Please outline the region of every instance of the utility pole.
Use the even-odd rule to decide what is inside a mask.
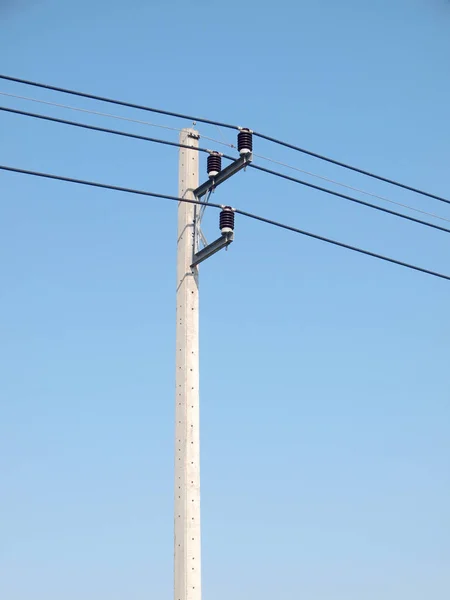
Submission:
[[[176,417],[175,474],[174,553],[174,600],[201,600],[200,474],[199,395],[199,311],[198,266],[191,267],[196,248],[196,217],[199,211],[197,206],[180,201],[178,208],[177,284],[176,303]],[[198,162],[198,132],[192,129],[184,129],[180,134],[180,144],[189,145],[194,149],[180,148],[179,159],[179,198],[194,199],[194,192],[199,185]]]
[[[174,600],[201,600],[201,533],[200,510],[200,431],[199,398],[199,290],[198,265],[217,252],[232,243],[234,236],[234,210],[229,206],[223,206],[219,222],[221,236],[209,245],[200,227],[204,207],[179,201],[178,212],[176,318],[176,344],[175,471],[174,536]],[[193,129],[183,129],[180,134],[180,144],[191,148],[180,147],[179,160],[179,197],[189,200],[204,200],[216,187],[247,166],[252,161],[252,136],[250,130],[242,128],[238,136],[238,148],[240,156],[222,171],[221,154],[211,151],[207,163],[208,180],[199,187],[199,171],[198,132]],[[200,239],[204,247],[200,249]]]

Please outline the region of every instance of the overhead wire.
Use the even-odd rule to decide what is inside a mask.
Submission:
[[[109,184],[85,180],[47,173],[13,167],[5,165],[0,165],[0,170],[47,179],[82,185],[92,187],[138,195],[192,204],[202,206],[208,206],[219,209],[224,208],[224,205],[195,199],[182,198],[177,196],[157,193]]]
[[[437,214],[422,210],[407,204],[398,202],[383,196],[352,186],[343,183],[294,166],[254,152],[253,156],[268,162],[303,173],[307,175],[369,196],[433,218],[449,222],[449,219]],[[12,98],[25,100],[46,105],[104,117],[106,117],[139,124],[178,132],[183,129],[153,123],[141,120],[129,118],[109,113],[105,113],[58,103],[46,101],[30,97],[1,92],[0,95]],[[225,141],[210,137],[200,133],[200,138],[228,147],[231,149],[236,149],[236,145]],[[39,118],[43,118],[42,114]]]
[[[264,217],[237,208],[233,208],[234,212],[250,219],[262,222],[286,230],[362,254],[412,270],[450,281],[450,276],[439,272],[434,271],[386,256],[313,233]],[[71,183],[98,188],[150,197],[205,206],[207,205],[219,209],[223,209],[224,205],[194,199],[190,199],[129,188],[57,175],[13,167],[5,165],[0,165],[0,170],[25,175]]]
[[[58,118],[31,112],[14,109],[8,107],[0,106],[0,111],[28,117],[71,126],[99,132],[145,141],[156,143],[173,147],[193,149],[199,152],[211,154],[211,150],[201,147],[193,147],[189,145],[156,138],[149,137],[113,129],[105,128],[78,122]],[[230,160],[234,160],[234,158],[226,155],[221,155]]]
[[[252,168],[296,183],[337,197],[342,198],[361,205],[388,214],[428,227],[448,233],[450,233],[450,229],[424,220],[420,219],[374,204],[353,197],[312,183],[269,169],[253,163],[249,163],[249,168]]]
[[[252,152],[253,156],[262,160],[296,171],[332,184],[341,187],[357,192],[394,205],[440,220],[450,223],[450,219],[437,214],[414,207],[408,204],[399,202],[378,194],[353,186],[344,183],[295,166],[279,161],[267,156]],[[236,145],[229,142],[219,140],[209,137],[203,135],[199,136],[220,145],[226,146],[232,149],[237,149]]]
[[[253,135],[259,138],[296,151],[300,152],[304,154],[352,171],[369,177],[395,186],[442,202],[450,204],[450,200],[441,196],[423,190],[374,173],[351,165],[326,156],[278,139],[259,132],[253,131]]]
[[[85,98],[126,107],[164,115],[191,121],[195,121],[230,129],[239,129],[235,125],[180,113],[174,112],[129,102],[92,94],[71,89],[52,85],[0,74],[0,79],[12,82],[31,86]]]
[[[187,120],[194,121],[216,126],[236,130],[240,130],[239,126],[200,117],[165,110],[138,104],[61,87],[16,77],[0,74],[0,79],[7,81],[72,95],[121,106]],[[377,174],[312,151],[257,131],[252,131],[253,135],[270,142],[302,153],[318,159],[389,184],[445,203],[450,204],[450,200],[441,196],[426,191]]]
[[[87,109],[65,104],[48,101],[27,96],[18,95],[0,91],[0,95],[5,97],[23,100],[45,105],[83,113],[98,116],[119,120],[123,121],[162,129],[180,133],[183,129],[159,124],[143,120],[126,117],[120,115]],[[236,145],[207,136],[200,132],[200,138],[234,149],[236,149]]]
[[[337,246],[343,248],[388,262],[427,274],[442,278],[443,279],[450,280],[450,276],[433,271],[395,259],[354,246],[316,234],[273,220],[250,213],[239,209],[235,209],[236,214],[237,214],[280,228]]]
[[[361,200],[345,194],[307,182],[260,166],[250,162],[249,167],[311,188],[328,194],[333,195],[376,210],[438,230],[448,233],[450,233],[450,229],[430,222],[426,221]],[[0,111],[8,112],[14,114],[81,128],[94,131],[161,144],[173,147],[190,149],[192,146],[185,144],[163,140],[116,130],[58,118],[22,110],[5,107],[0,106]],[[200,152],[211,153],[211,150],[197,146],[196,150]],[[235,160],[232,156],[223,155],[226,159]]]
[[[262,160],[299,172],[307,175],[350,190],[359,193],[363,194],[388,203],[425,215],[430,217],[448,222],[450,222],[450,219],[437,214],[414,207],[408,204],[399,202],[363,189],[349,185],[295,166],[253,152],[253,156]]]
[[[181,132],[183,129],[154,123],[142,120],[121,116],[114,114],[77,107],[70,105],[48,101],[27,96],[18,95],[0,91],[0,95],[5,97],[23,100],[54,107],[66,109],[87,114],[121,120],[127,122],[139,124],[172,131],[177,132]]]

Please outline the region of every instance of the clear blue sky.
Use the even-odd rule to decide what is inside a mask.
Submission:
[[[447,600],[450,596],[449,283],[238,218],[235,244],[201,269],[201,308],[204,598],[218,600]],[[172,598],[172,517],[176,204],[1,173],[0,216],[0,597],[6,600],[168,600]],[[4,0],[0,3],[2,72],[248,126],[449,197],[450,120],[449,111],[450,5],[444,0],[313,1],[251,2],[191,2]],[[250,170],[234,178],[216,194],[215,199],[388,255],[449,273],[449,237]],[[0,163],[172,194],[177,194],[177,150],[2,114]],[[450,218],[448,206],[382,185],[257,140],[255,151]],[[178,126],[190,124],[0,82],[0,90]],[[0,97],[1,104],[177,140],[176,134]],[[234,141],[234,133],[201,125],[201,133]],[[217,231],[216,213],[208,215],[206,232],[211,239]]]

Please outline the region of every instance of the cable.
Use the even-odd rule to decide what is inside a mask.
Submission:
[[[266,223],[273,226],[287,230],[328,243],[388,262],[443,279],[450,281],[450,276],[401,261],[328,238],[309,232],[239,209],[233,209],[235,213],[251,219]],[[182,202],[204,206],[208,205],[217,209],[222,209],[225,207],[220,204],[182,198],[140,190],[72,178],[45,173],[22,169],[10,166],[0,165],[0,170],[43,178],[116,191],[169,200],[173,201]]]
[[[201,224],[206,207],[209,203],[213,189],[210,189],[207,194],[206,200],[204,201],[205,203],[205,205],[204,205],[200,208],[198,221]]]
[[[407,209],[422,214],[444,221],[450,222],[450,220],[437,214],[428,212],[390,199],[340,182],[299,168],[253,152],[254,156],[261,159],[308,175],[351,190]],[[183,129],[153,123],[141,120],[129,118],[109,113],[105,113],[38,99],[4,92],[0,92],[1,96],[29,101],[46,105],[75,111],[139,124],[178,132]],[[213,138],[200,133],[200,138],[225,146],[232,149],[236,148],[235,144]]]
[[[162,199],[188,203],[203,206],[208,206],[219,209],[223,209],[223,205],[215,203],[207,202],[194,199],[190,199],[182,198],[170,195],[156,193],[108,184],[83,180],[57,175],[34,171],[22,169],[10,166],[0,165],[0,170],[43,178],[71,183],[87,186],[133,194],[140,195]]]
[[[58,118],[0,106],[0,110],[5,112],[72,126],[95,131],[136,139],[152,142],[179,148],[193,148],[188,145],[130,133],[95,126],[77,122],[60,119]],[[363,201],[310,183],[251,163],[249,166],[253,168],[306,186],[335,196],[340,197],[365,206],[435,229],[450,233],[450,229],[425,221]],[[211,152],[206,148],[199,147],[195,149],[200,152],[209,153]],[[223,155],[232,161],[234,157]]]
[[[364,206],[372,208],[375,210],[396,216],[403,219],[445,232],[450,234],[450,229],[436,224],[432,223],[379,206],[329,189],[277,172],[255,164],[251,163],[248,166],[254,169],[285,179],[334,196],[339,197]]]
[[[192,148],[191,146],[150,137],[124,132],[118,130],[103,128],[83,123],[75,122],[30,112],[0,106],[0,110],[5,112],[72,126],[105,133],[167,145],[172,147],[185,148]],[[375,209],[384,212],[395,215],[408,220],[450,233],[450,229],[442,227],[387,209],[324,188],[303,181],[259,166],[251,164],[250,166],[254,168],[295,182],[355,202]],[[200,152],[211,153],[209,149],[200,147],[195,149]],[[233,156],[223,155],[226,159],[233,160]]]
[[[200,122],[230,129],[239,130],[238,126],[202,118],[136,104],[60,87],[19,78],[0,74],[0,79],[8,81],[63,93],[136,109],[183,119]],[[253,134],[261,139],[280,145],[344,168],[413,192],[445,203],[450,204],[450,200],[445,198],[382,176],[373,173],[337,160],[308,150],[259,132],[254,131]]]
[[[60,87],[42,83],[9,76],[0,74],[0,79],[13,82],[72,95],[126,107],[169,116],[187,120],[201,122],[203,123],[236,130],[237,126],[207,119],[164,110],[114,99]]]
[[[0,106],[0,111],[8,112],[14,114],[30,117],[57,123],[110,134],[161,144],[173,147],[193,149],[197,151],[210,154],[211,150],[200,147],[193,147],[188,145],[155,138],[148,137],[112,129],[103,128],[78,122],[66,120],[30,112]],[[228,159],[235,160],[231,156],[221,155]]]
[[[401,266],[450,281],[450,276],[436,272],[414,265],[407,263],[354,246],[299,229],[276,221],[255,215],[239,209],[235,209],[235,213],[256,220],[287,230],[303,235],[350,250]]]
[[[134,119],[117,115],[116,114],[100,112],[64,104],[47,101],[35,98],[8,93],[4,92],[0,92],[1,96],[23,100],[46,105],[70,110],[98,116],[106,117],[147,126],[159,128],[171,131],[181,132],[183,129],[154,123],[142,120]],[[199,132],[200,138],[205,139],[230,148],[235,149],[236,145],[207,136]]]
[[[253,152],[254,157],[279,165],[307,175],[350,190],[370,196],[379,200],[393,204],[424,215],[444,221],[450,222],[450,219],[444,217],[437,214],[428,212],[417,208],[410,205],[398,202],[386,197],[355,187],[343,183],[317,174],[273,159]],[[221,143],[218,140],[210,140],[219,143]],[[230,147],[234,147],[233,145],[229,145]]]
[[[445,203],[450,204],[450,200],[440,196],[425,191],[373,173],[317,153],[266,135],[258,132],[253,132],[253,135],[260,138],[310,156],[344,168],[401,188]]]
[[[47,101],[26,96],[17,95],[4,92],[0,92],[1,96],[23,100],[55,107],[61,108],[93,115],[117,119],[123,121],[130,122],[177,132],[182,132],[181,128],[172,127],[153,123],[121,116],[113,114],[90,110],[63,104]],[[209,137],[204,139],[210,139]]]

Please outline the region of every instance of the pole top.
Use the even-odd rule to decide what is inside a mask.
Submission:
[[[198,130],[191,128],[183,128],[182,131],[183,133],[187,134],[188,137],[195,139],[200,139],[200,135]]]

